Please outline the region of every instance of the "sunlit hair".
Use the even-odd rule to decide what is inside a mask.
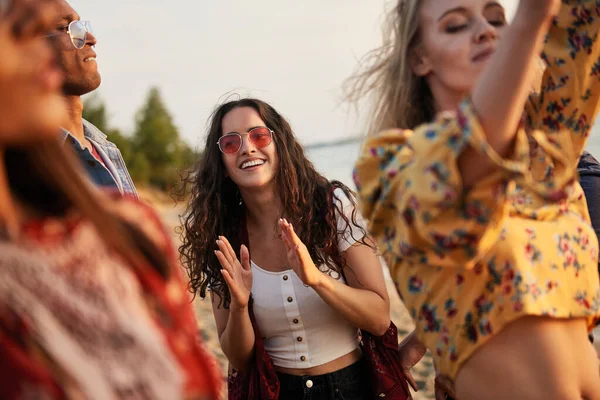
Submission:
[[[399,0],[396,6],[389,13],[384,26],[382,46],[370,52],[363,58],[359,71],[345,82],[345,89],[347,98],[350,102],[355,103],[367,96],[372,102],[371,118],[368,122],[371,135],[388,128],[405,128],[412,129],[421,124],[432,120],[435,116],[435,107],[431,92],[424,78],[416,76],[411,69],[410,60],[412,52],[419,43],[419,11],[422,0]]]
[[[339,212],[345,223],[343,229],[348,229],[350,222],[358,227],[356,205],[349,221],[336,201],[334,206],[333,191],[338,187],[354,202],[350,189],[340,182],[328,180],[318,173],[306,156],[286,119],[270,105],[258,99],[247,98],[227,102],[217,107],[211,117],[203,156],[184,179],[182,194],[190,187],[191,194],[186,212],[182,217],[182,226],[179,230],[183,244],[179,248],[182,261],[188,272],[191,282],[191,291],[204,298],[208,288],[219,296],[225,307],[229,307],[230,293],[220,272],[222,268],[214,253],[217,248],[215,242],[219,234],[225,236],[231,243],[238,256],[245,228],[243,224],[245,210],[237,185],[228,177],[217,142],[222,135],[222,120],[229,112],[238,108],[246,107],[254,109],[267,126],[274,131],[273,140],[279,160],[279,167],[276,178],[277,192],[281,197],[283,215],[292,222],[296,232],[307,247],[316,265],[325,265],[335,272],[341,272],[346,264],[338,248],[338,226],[336,216]]]
[[[359,101],[368,100],[372,106],[368,123],[368,133],[375,134],[386,129],[394,128],[413,129],[420,125],[434,120],[436,112],[434,99],[425,77],[420,77],[414,74],[411,68],[410,61],[415,48],[420,45],[419,28],[419,13],[423,0],[398,0],[396,6],[388,13],[383,31],[383,45],[370,52],[362,59],[357,73],[346,80],[344,87],[346,98],[350,103],[358,104]],[[534,66],[535,72],[532,82],[532,92],[538,92],[545,67],[541,57]]]

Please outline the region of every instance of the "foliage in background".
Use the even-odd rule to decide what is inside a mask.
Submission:
[[[191,166],[201,155],[193,150],[180,136],[171,115],[167,109],[158,89],[154,86],[149,92],[144,104],[137,113],[134,135],[125,135],[118,129],[110,127],[106,105],[97,95],[87,98],[84,103],[83,117],[97,127],[108,136],[108,140],[116,144],[120,150],[130,173],[137,186],[151,186],[168,192],[180,184],[180,173]]]

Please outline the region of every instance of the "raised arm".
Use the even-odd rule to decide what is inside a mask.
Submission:
[[[384,334],[390,325],[390,304],[381,264],[374,250],[360,241],[365,234],[354,227],[351,217],[354,206],[347,197],[335,194],[341,207],[337,210],[343,212],[349,220],[348,224],[340,223],[342,217],[338,216],[338,230],[344,231],[344,235],[339,235],[339,248],[346,262],[346,267],[342,270],[347,284],[320,271],[315,265],[307,248],[296,234],[292,225],[285,220],[280,221],[282,236],[288,252],[288,260],[298,276],[305,284],[313,288],[318,295],[332,308],[354,326],[378,336]],[[366,243],[370,242],[370,238],[365,238]],[[357,216],[357,220],[362,220],[361,216]]]
[[[548,139],[539,150],[553,157],[552,147],[567,157],[569,168],[574,168],[584,147],[592,125],[598,112],[600,81],[600,45],[598,39],[600,27],[600,2],[593,0],[563,0],[558,16],[550,28],[547,40],[543,50],[542,57],[546,65],[539,94],[531,97],[526,106],[528,126],[534,130],[544,131]],[[560,171],[555,171],[549,175],[556,175]],[[557,167],[550,164],[550,168]]]
[[[514,21],[499,42],[497,49],[490,62],[478,80],[472,92],[472,103],[488,143],[492,150],[502,157],[508,156],[513,148],[519,125],[535,74],[536,60],[542,49],[544,36],[547,32],[558,4],[558,0],[521,0]],[[472,147],[467,147],[459,158],[458,163],[464,186],[469,187],[498,167],[487,155]]]
[[[231,293],[231,303],[229,309],[223,307],[219,296],[211,292],[211,299],[220,342],[223,351],[233,368],[237,370],[244,370],[253,355],[254,349],[255,337],[249,313],[249,302],[252,284],[252,277],[248,250],[243,246],[240,252],[241,263],[237,258],[235,253],[226,238],[221,237],[218,242],[219,250],[216,254],[223,268],[222,273]]]
[[[543,37],[551,22],[556,5],[561,5],[555,0],[522,0],[514,23],[507,31],[490,63],[476,84],[471,100],[462,103],[456,113],[443,113],[432,123],[418,127],[415,131],[392,130],[370,137],[356,166],[355,179],[360,198],[363,215],[370,221],[369,230],[378,243],[391,269],[401,260],[436,266],[473,267],[493,245],[501,232],[500,221],[506,213],[506,192],[512,180],[519,179],[531,180],[528,139],[524,131],[518,127],[531,85],[532,71],[543,45]]]

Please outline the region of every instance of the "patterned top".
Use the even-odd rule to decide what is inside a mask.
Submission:
[[[134,268],[107,249],[90,223],[76,216],[38,221],[26,225],[18,244],[0,241],[0,366],[0,399],[75,399],[217,399],[218,375],[213,359],[206,354],[198,340],[198,330],[182,275],[170,240],[153,211],[132,200],[120,200],[119,211],[135,221],[145,221],[142,230],[166,252],[173,267],[171,278],[166,281],[152,268]]]
[[[369,138],[356,165],[355,177],[364,216],[371,221],[369,227],[383,252],[399,292],[416,323],[418,335],[433,353],[442,372],[454,377],[469,356],[510,322],[524,315],[539,315],[568,318],[585,317],[591,326],[600,315],[600,288],[597,268],[598,242],[590,223],[583,192],[576,179],[575,169],[598,108],[600,62],[599,58],[600,0],[563,0],[560,12],[549,32],[542,56],[547,64],[540,93],[529,98],[513,154],[504,160],[490,148],[470,102],[465,100],[456,113],[444,113],[435,121],[413,130],[389,130]],[[468,144],[484,154],[498,165],[497,171],[468,189],[463,186],[456,159]]]

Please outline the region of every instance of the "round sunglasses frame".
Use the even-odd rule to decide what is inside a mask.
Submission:
[[[67,34],[70,38],[72,45],[78,50],[83,49],[88,41],[88,34],[94,35],[93,29],[90,21],[75,20],[70,22],[67,26],[67,31],[47,35],[46,37],[58,36],[63,34]],[[71,27],[75,24],[81,24],[82,27],[85,33],[83,39],[78,38],[74,38]],[[75,40],[79,41],[80,40],[82,41],[82,45],[77,47]]]
[[[219,150],[224,154],[228,155],[237,154],[240,150],[243,144],[243,139],[242,134],[236,133],[231,133],[220,137],[217,143]],[[226,137],[230,137],[231,136],[238,136],[240,139],[240,144],[238,148],[235,152],[229,153],[222,150],[221,144],[221,140]],[[263,148],[269,146],[273,141],[273,137],[275,132],[271,129],[266,127],[256,127],[244,134],[248,135],[248,139],[253,143],[250,139],[250,135],[253,131],[261,129],[266,129],[270,132],[271,136],[269,143],[263,146],[257,148]]]

